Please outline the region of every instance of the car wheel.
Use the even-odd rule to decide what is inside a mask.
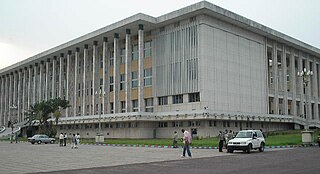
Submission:
[[[35,144],[35,142],[31,142],[31,144]]]
[[[252,148],[252,144],[249,144],[248,146],[247,153],[249,154],[250,153]]]
[[[40,140],[36,143],[41,144],[41,140]]]
[[[52,140],[49,142],[52,144],[54,144],[54,141]]]
[[[264,142],[263,144],[262,142],[259,149],[260,152],[264,152],[265,146]]]

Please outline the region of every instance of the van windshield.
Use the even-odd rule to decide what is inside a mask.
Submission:
[[[252,136],[252,132],[239,132],[236,137],[237,138],[251,138]]]

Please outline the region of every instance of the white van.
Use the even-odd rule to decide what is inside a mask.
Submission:
[[[258,148],[260,152],[263,152],[266,144],[265,139],[261,131],[259,130],[241,130],[243,131],[239,131],[235,138],[230,140],[228,143],[227,148],[227,152],[229,153],[233,153],[234,150],[242,150],[245,152],[250,153],[253,149],[257,150]]]

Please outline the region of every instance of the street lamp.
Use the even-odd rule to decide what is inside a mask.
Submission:
[[[305,100],[307,101],[306,88],[307,87],[311,77],[313,74],[313,72],[309,70],[307,72],[307,70],[305,67],[302,71],[297,73],[298,77],[301,77],[303,81],[303,92],[304,96],[306,96]],[[306,103],[304,102],[303,101],[303,106],[305,109],[304,108],[304,110],[306,114],[303,113],[303,115],[307,122],[307,126],[306,126],[308,130],[308,117],[307,106],[306,109],[305,107]]]
[[[105,92],[100,89],[98,93],[98,91],[95,92],[95,95],[99,95],[99,101],[98,110],[99,114],[98,112],[99,116],[99,125],[98,125],[99,127],[98,132],[96,136],[96,143],[100,143],[104,142],[104,137],[102,133],[101,132],[101,107],[102,99],[104,98]]]
[[[313,131],[309,131],[309,120],[308,116],[307,107],[305,107],[306,103],[304,101],[303,103],[304,111],[306,114],[303,113],[304,116],[306,120],[305,131],[302,131],[302,143],[306,145],[309,145],[313,143]],[[307,95],[305,95],[306,93],[306,87],[308,87],[308,84],[312,75],[313,75],[313,72],[304,68],[302,71],[297,73],[298,77],[301,77],[303,81],[303,93],[306,97],[305,99],[307,102]]]
[[[14,124],[16,124],[18,122],[17,119],[15,119],[13,120],[12,116],[10,120],[12,121],[10,121],[11,133],[11,139],[10,141],[12,144],[13,140],[13,134]],[[12,106],[9,106],[9,109],[12,110],[17,110],[18,107],[17,106],[13,104]]]

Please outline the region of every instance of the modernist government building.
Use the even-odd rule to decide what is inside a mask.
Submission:
[[[69,100],[71,107],[63,111],[58,124],[58,132],[79,133],[84,138],[91,138],[95,136],[100,122],[102,132],[105,138],[167,138],[172,136],[173,132],[183,128],[200,137],[209,137],[216,136],[220,130],[262,129],[268,131],[320,127],[320,50],[298,40],[210,3],[203,1],[156,18],[140,13],[63,44],[0,70],[0,125],[7,125],[8,121],[17,120],[17,125],[25,121],[25,112],[33,103],[58,97]]]

